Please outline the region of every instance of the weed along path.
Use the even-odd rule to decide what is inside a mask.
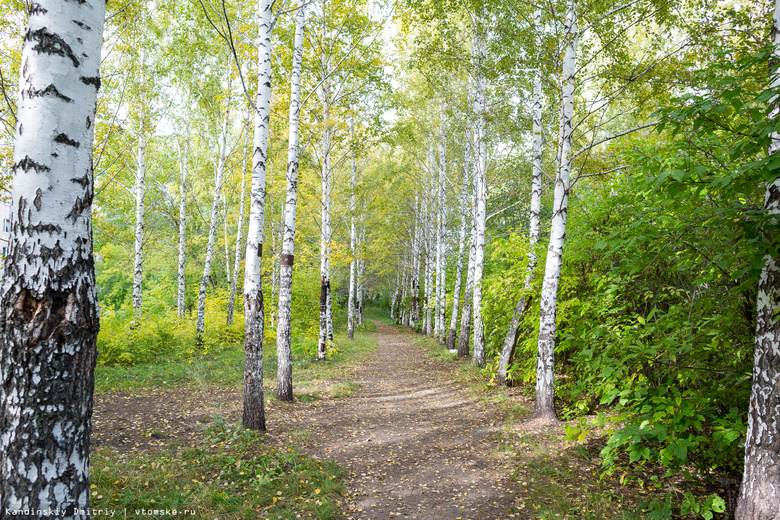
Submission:
[[[504,460],[496,454],[496,436],[503,418],[496,408],[479,401],[464,384],[456,382],[457,364],[434,359],[412,343],[413,333],[378,323],[378,350],[356,375],[360,387],[352,397],[291,406],[289,416],[274,414],[269,425],[269,432],[284,430],[305,440],[309,454],[335,460],[349,471],[346,505],[342,504],[343,516],[349,519],[383,519],[394,518],[429,520],[508,519],[518,502],[512,493]]]

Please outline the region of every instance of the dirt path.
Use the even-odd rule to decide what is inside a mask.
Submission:
[[[349,470],[346,502],[341,504],[343,519],[493,520],[521,517],[508,477],[511,472],[495,451],[503,417],[497,407],[478,401],[463,384],[455,382],[459,364],[432,359],[413,343],[413,332],[377,323],[378,350],[351,378],[361,386],[352,397],[291,404],[271,403],[268,412],[268,441],[283,444],[291,437],[313,456],[335,460]],[[238,389],[213,391],[207,388],[161,390],[142,395],[110,394],[96,397],[93,424],[93,448],[105,447],[120,451],[142,451],[194,444],[215,413],[240,424],[241,396]]]
[[[378,350],[359,375],[360,390],[351,398],[322,401],[309,406],[293,406],[289,416],[272,417],[268,430],[309,431],[309,453],[324,458],[333,458],[351,471],[348,483],[349,498],[345,516],[351,519],[383,519],[394,518],[428,520],[470,520],[507,519],[516,502],[506,478],[509,473],[492,451],[502,418],[493,407],[472,398],[470,390],[453,381],[457,365],[431,359],[412,343],[412,333],[378,323]]]

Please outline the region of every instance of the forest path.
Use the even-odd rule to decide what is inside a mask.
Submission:
[[[312,455],[335,460],[348,469],[347,487],[348,499],[342,513],[348,519],[490,520],[508,518],[518,502],[508,481],[507,461],[496,455],[496,435],[501,429],[502,413],[493,406],[479,401],[464,384],[458,382],[455,373],[461,365],[433,359],[412,342],[413,332],[377,323],[378,350],[356,373],[356,380],[361,386],[353,397],[320,401],[306,405],[297,404],[289,408],[289,415],[278,416],[279,424],[269,424],[269,431],[308,432],[308,450]]]

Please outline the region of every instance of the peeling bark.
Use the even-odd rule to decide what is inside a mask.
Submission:
[[[98,78],[105,2],[57,2],[44,0],[38,3],[40,9],[31,12],[22,53],[20,92],[45,91],[51,84],[60,95],[20,96],[17,132],[15,136],[12,197],[14,213],[0,301],[0,408],[0,511],[58,509],[61,519],[89,519],[89,480],[89,456],[98,320],[92,237],[91,203],[93,199],[92,148],[97,89],[95,84],[80,81],[83,77]]]

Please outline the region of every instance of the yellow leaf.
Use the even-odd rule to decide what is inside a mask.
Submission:
[[[315,489],[315,494],[320,494],[321,490],[318,488],[319,489]]]

